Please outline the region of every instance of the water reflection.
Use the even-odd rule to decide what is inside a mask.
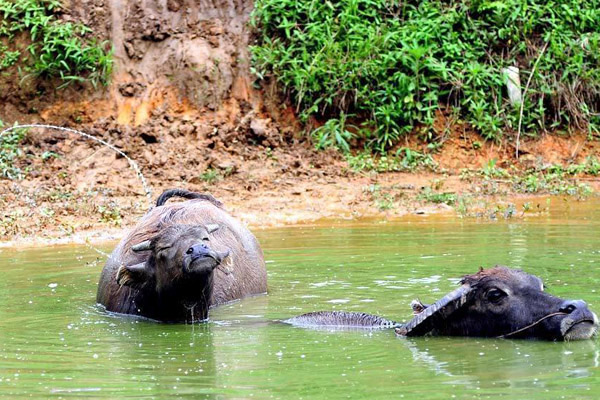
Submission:
[[[548,374],[555,374],[561,378],[584,378],[593,376],[599,366],[600,354],[597,341],[591,340],[572,342],[548,342],[528,340],[485,339],[469,338],[410,338],[398,337],[398,339],[409,351],[416,367],[426,368],[436,374],[453,378],[445,383],[459,384],[469,387],[476,385],[480,387],[504,385],[508,387],[530,384],[545,387]]]

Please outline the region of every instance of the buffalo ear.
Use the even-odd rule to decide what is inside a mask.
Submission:
[[[117,272],[116,279],[117,283],[121,286],[128,286],[133,288],[138,289],[144,286],[147,282],[151,280],[153,276],[153,271],[148,266],[146,262],[141,263],[129,266],[121,265]]]
[[[204,226],[206,227],[205,228],[209,234],[213,233],[214,232],[220,228],[220,225],[216,224],[208,224]]]

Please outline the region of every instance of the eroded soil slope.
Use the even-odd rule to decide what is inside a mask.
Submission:
[[[111,40],[114,46],[114,72],[110,87],[96,89],[75,84],[61,91],[55,90],[57,82],[23,80],[16,74],[0,77],[0,119],[8,123],[46,123],[77,128],[108,141],[137,161],[157,196],[163,188],[178,187],[211,192],[223,200],[236,215],[255,226],[268,226],[331,217],[349,218],[378,214],[393,216],[449,207],[441,204],[424,208],[420,188],[434,184],[440,189],[454,192],[476,192],[478,184],[459,180],[458,171],[468,166],[479,168],[493,158],[505,167],[512,163],[514,147],[487,143],[464,127],[448,123],[440,116],[439,129],[445,132],[443,149],[434,157],[445,174],[374,174],[350,172],[344,158],[334,151],[316,152],[305,138],[291,108],[272,86],[257,87],[250,72],[248,47],[252,36],[247,24],[252,7],[252,0],[212,1],[168,0],[164,1],[70,0],[60,17],[65,20],[80,21],[91,27],[99,40]],[[0,180],[0,239],[37,235],[68,236],[91,229],[106,231],[130,224],[149,207],[140,182],[126,160],[106,148],[76,135],[44,129],[31,129],[25,141],[25,154],[16,163],[26,174],[24,180]],[[580,161],[597,152],[598,144],[582,137],[549,137],[522,145],[524,163]],[[424,148],[424,144],[407,140],[409,147]]]

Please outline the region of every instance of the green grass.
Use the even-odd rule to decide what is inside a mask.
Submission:
[[[418,197],[419,200],[431,203],[438,204],[445,204],[451,206],[455,205],[458,197],[455,193],[451,192],[437,192],[429,187],[424,187]]]
[[[57,77],[63,81],[63,86],[75,81],[92,83],[95,87],[98,83],[107,84],[112,71],[112,51],[108,42],[100,43],[90,37],[91,29],[83,25],[58,20],[53,13],[61,9],[61,2],[56,0],[0,0],[0,71],[15,65],[23,65],[29,76],[46,78]],[[30,42],[26,49],[18,49],[14,39],[23,34],[27,35]]]
[[[437,171],[437,164],[429,154],[425,154],[405,147],[401,147],[394,152],[383,155],[376,156],[368,151],[362,151],[355,154],[348,153],[346,156],[349,168],[356,172],[368,171],[381,172],[412,172],[418,170],[424,170]]]
[[[25,173],[14,163],[24,155],[20,145],[26,134],[26,129],[15,129],[0,136],[0,177],[14,180],[23,179]],[[4,128],[4,123],[0,120],[0,131]]]
[[[120,208],[116,202],[111,201],[109,204],[96,206],[96,209],[99,216],[100,221],[115,226],[120,227],[122,223],[122,217]]]
[[[576,164],[572,163],[565,167],[557,164],[535,166],[524,171],[508,170],[496,166],[496,160],[491,160],[480,170],[461,170],[461,180],[473,181],[477,178],[484,178],[479,186],[487,189],[490,182],[495,189],[494,183],[501,182],[511,186],[516,193],[524,193],[535,194],[539,193],[564,194],[581,198],[589,196],[593,191],[589,185],[578,181],[578,177],[582,175],[595,176],[600,176],[600,161],[594,156],[588,156],[583,163]]]
[[[445,2],[432,0],[396,2],[385,0],[345,0],[335,1],[295,0],[256,0],[252,20],[259,39],[251,49],[254,72],[259,79],[274,79],[293,103],[304,121],[314,116],[326,123],[313,134],[317,147],[335,146],[347,152],[350,142],[383,152],[392,147],[406,134],[415,133],[425,140],[434,141],[441,135],[432,128],[436,112],[454,113],[478,130],[488,140],[500,140],[506,131],[514,135],[519,121],[519,104],[511,105],[508,99],[502,69],[509,66],[519,66],[522,89],[531,75],[531,83],[525,95],[523,107],[523,134],[534,135],[541,131],[577,128],[586,129],[593,135],[600,131],[600,0],[517,0],[495,1],[486,0]]]
[[[210,168],[209,168],[199,175],[200,180],[204,182],[209,184],[214,183],[222,179],[223,178],[221,174],[220,174],[218,170]]]

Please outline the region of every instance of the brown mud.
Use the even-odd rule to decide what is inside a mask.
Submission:
[[[441,172],[377,173],[351,171],[342,155],[334,151],[315,151],[287,102],[279,97],[273,85],[258,87],[250,71],[249,47],[252,37],[248,22],[253,3],[248,0],[70,0],[60,18],[82,22],[94,29],[94,37],[113,42],[115,66],[110,86],[96,89],[78,83],[56,91],[56,82],[24,80],[15,74],[0,76],[0,119],[6,123],[47,123],[79,129],[110,142],[138,162],[157,197],[163,189],[177,187],[212,193],[236,216],[255,228],[314,221],[324,218],[356,219],[364,217],[395,218],[410,214],[454,211],[449,205],[428,203],[421,195],[424,186],[445,192],[478,197],[472,208],[487,211],[517,197],[509,182],[498,182],[492,191],[479,180],[464,181],[458,176],[463,168],[478,169],[497,159],[496,166],[521,168],[544,164],[581,162],[589,155],[599,154],[600,144],[583,134],[549,135],[522,141],[520,161],[515,161],[513,141],[509,139],[500,144],[486,142],[473,131],[440,115],[435,125],[444,144],[433,156]],[[125,159],[102,146],[75,135],[49,130],[31,129],[26,137],[23,156],[15,164],[27,173],[24,180],[0,179],[0,242],[73,241],[118,236],[121,229],[132,225],[149,207],[141,185]],[[402,145],[427,152],[425,144],[412,138]],[[600,184],[594,177],[585,181],[598,191]]]

